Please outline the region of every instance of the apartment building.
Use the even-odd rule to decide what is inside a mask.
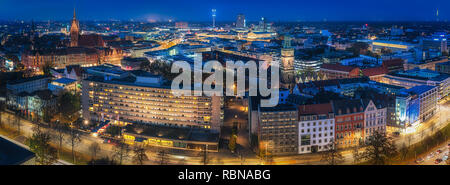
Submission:
[[[299,122],[298,123],[299,143],[298,150],[298,154],[313,153],[327,150],[330,143],[334,142],[335,119],[331,103],[325,104],[318,104],[300,105],[297,107],[298,109]]]
[[[332,101],[333,109],[335,116],[335,140],[338,148],[344,148],[353,147],[358,145],[363,142],[364,134],[364,128],[363,130],[364,122],[364,107],[360,98],[355,100],[338,100]]]

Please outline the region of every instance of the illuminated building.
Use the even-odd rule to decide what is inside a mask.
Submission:
[[[246,25],[245,15],[241,14],[238,14],[237,17],[236,24],[236,28],[244,28],[246,27],[245,23]]]
[[[92,75],[83,81],[82,92],[83,118],[87,120],[98,121],[110,120],[114,123],[131,124],[138,123],[143,124],[185,128],[201,128],[210,130],[215,132],[219,132],[223,117],[223,98],[215,96],[211,97],[203,96],[182,96],[178,97],[173,95],[170,86],[164,85],[160,76],[155,76],[142,71],[124,71],[117,67],[103,66],[97,66],[86,71]]]
[[[412,62],[408,62],[404,64],[404,69],[407,70],[412,70],[416,68],[423,69],[427,69],[431,70],[436,71],[436,65],[441,64],[439,63],[444,63],[448,61],[448,58],[446,57],[439,57],[435,58]]]
[[[72,23],[71,21],[70,36],[71,40],[70,41],[70,46],[73,47],[77,47],[80,35],[80,27],[79,22],[76,18],[76,13],[74,8]]]
[[[387,114],[387,106],[384,101],[380,101],[377,99],[370,100],[368,99],[363,99],[363,103],[365,107],[364,110],[364,126],[363,126],[365,131],[364,134],[365,140],[367,141],[369,137],[375,133],[376,131],[381,132],[386,132]]]
[[[396,114],[398,118],[398,126],[403,127],[412,126],[426,121],[436,114],[437,100],[438,92],[438,88],[434,86],[422,85],[418,86],[405,90],[397,96],[396,101]]]
[[[216,9],[212,9],[212,15],[213,23],[212,27],[215,28],[216,18]]]
[[[298,105],[298,117],[299,115],[298,124],[299,133],[298,144],[299,144],[298,151],[299,154],[309,153],[313,153],[327,150],[329,144],[334,142],[334,134],[335,126],[334,122],[335,120],[334,115],[331,103],[325,104],[320,104]]]
[[[444,98],[450,94],[450,75],[441,73],[434,71],[426,69],[414,69],[412,70],[404,71],[392,73],[385,75],[382,80],[383,83],[387,83],[392,85],[401,86],[407,88],[411,88],[417,86],[425,85],[438,86],[438,99]]]
[[[209,152],[219,152],[219,132],[211,132],[207,129],[191,128],[178,128],[163,126],[153,125],[135,124],[132,125],[127,125],[124,129],[123,137],[126,143],[131,145],[140,143],[146,146],[167,148],[176,149],[198,151],[204,151],[205,149]]]
[[[56,97],[48,89],[48,84],[51,77],[41,75],[22,79],[14,81],[8,82],[6,86],[7,90],[7,98],[6,103],[9,108],[13,110],[19,110],[23,115],[35,117],[36,116],[42,117],[44,113],[44,107],[50,110],[56,110]]]
[[[141,68],[141,64],[145,62],[149,62],[147,58],[143,57],[135,58],[127,57],[122,59],[121,64],[122,69],[127,70],[140,70]]]
[[[294,50],[291,46],[291,38],[287,36],[285,36],[284,40],[283,47],[281,50],[281,63],[280,67],[281,71],[281,86],[288,89],[294,88],[293,87],[295,83],[294,60]]]
[[[364,110],[361,98],[354,100],[336,100],[332,101],[333,109],[335,116],[335,138],[336,144],[338,148],[345,148],[358,146],[359,144],[363,142],[364,136]]]
[[[35,71],[41,71],[42,66],[47,63],[51,64],[57,69],[65,68],[68,65],[79,65],[83,67],[95,66],[99,64],[99,57],[98,50],[94,48],[74,47],[70,47],[68,48],[62,48],[50,50],[39,50],[25,51],[22,55],[22,62],[26,68],[31,69]]]
[[[176,28],[179,29],[187,29],[188,27],[188,23],[186,22],[176,22],[175,25]]]
[[[267,155],[275,155],[298,154],[298,116],[297,109],[295,106],[287,104],[279,104],[275,107],[258,107],[258,113],[259,123],[257,129],[259,145],[259,148],[264,156],[267,151]]]
[[[381,49],[384,48],[390,49],[390,50],[394,52],[399,51],[408,51],[416,47],[415,45],[407,43],[395,41],[390,41],[374,40],[376,41],[372,41],[371,45],[374,52],[381,53]]]
[[[444,33],[436,33],[431,36],[426,38],[425,38],[422,40],[423,50],[426,51],[434,50],[440,52],[441,54],[445,52],[448,52],[447,45],[447,35]]]

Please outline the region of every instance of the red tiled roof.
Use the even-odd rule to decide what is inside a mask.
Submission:
[[[371,77],[369,76],[374,76],[384,74],[388,73],[387,72],[386,68],[382,67],[376,67],[374,68],[370,68],[362,69],[363,75],[366,76]]]
[[[101,47],[105,45],[104,41],[102,37],[102,36],[94,34],[89,34],[91,35],[81,35],[79,41],[79,46],[87,46],[94,47],[98,46]]]
[[[324,69],[334,70],[341,71],[350,72],[357,67],[346,66],[339,64],[324,64],[320,67]]]

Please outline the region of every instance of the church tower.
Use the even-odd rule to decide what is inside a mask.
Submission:
[[[80,31],[79,22],[76,18],[76,13],[74,8],[72,23],[71,21],[70,35],[71,39],[70,42],[70,46],[73,47],[77,47],[78,45],[78,41],[80,36],[79,31]]]
[[[289,89],[293,88],[295,84],[294,67],[294,50],[291,46],[291,39],[290,37],[286,35],[283,42],[283,47],[281,51],[281,63],[280,67],[281,71],[281,87]]]

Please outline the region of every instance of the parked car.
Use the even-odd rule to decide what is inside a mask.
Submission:
[[[443,160],[439,158],[435,160],[435,164],[438,164],[442,162]]]

